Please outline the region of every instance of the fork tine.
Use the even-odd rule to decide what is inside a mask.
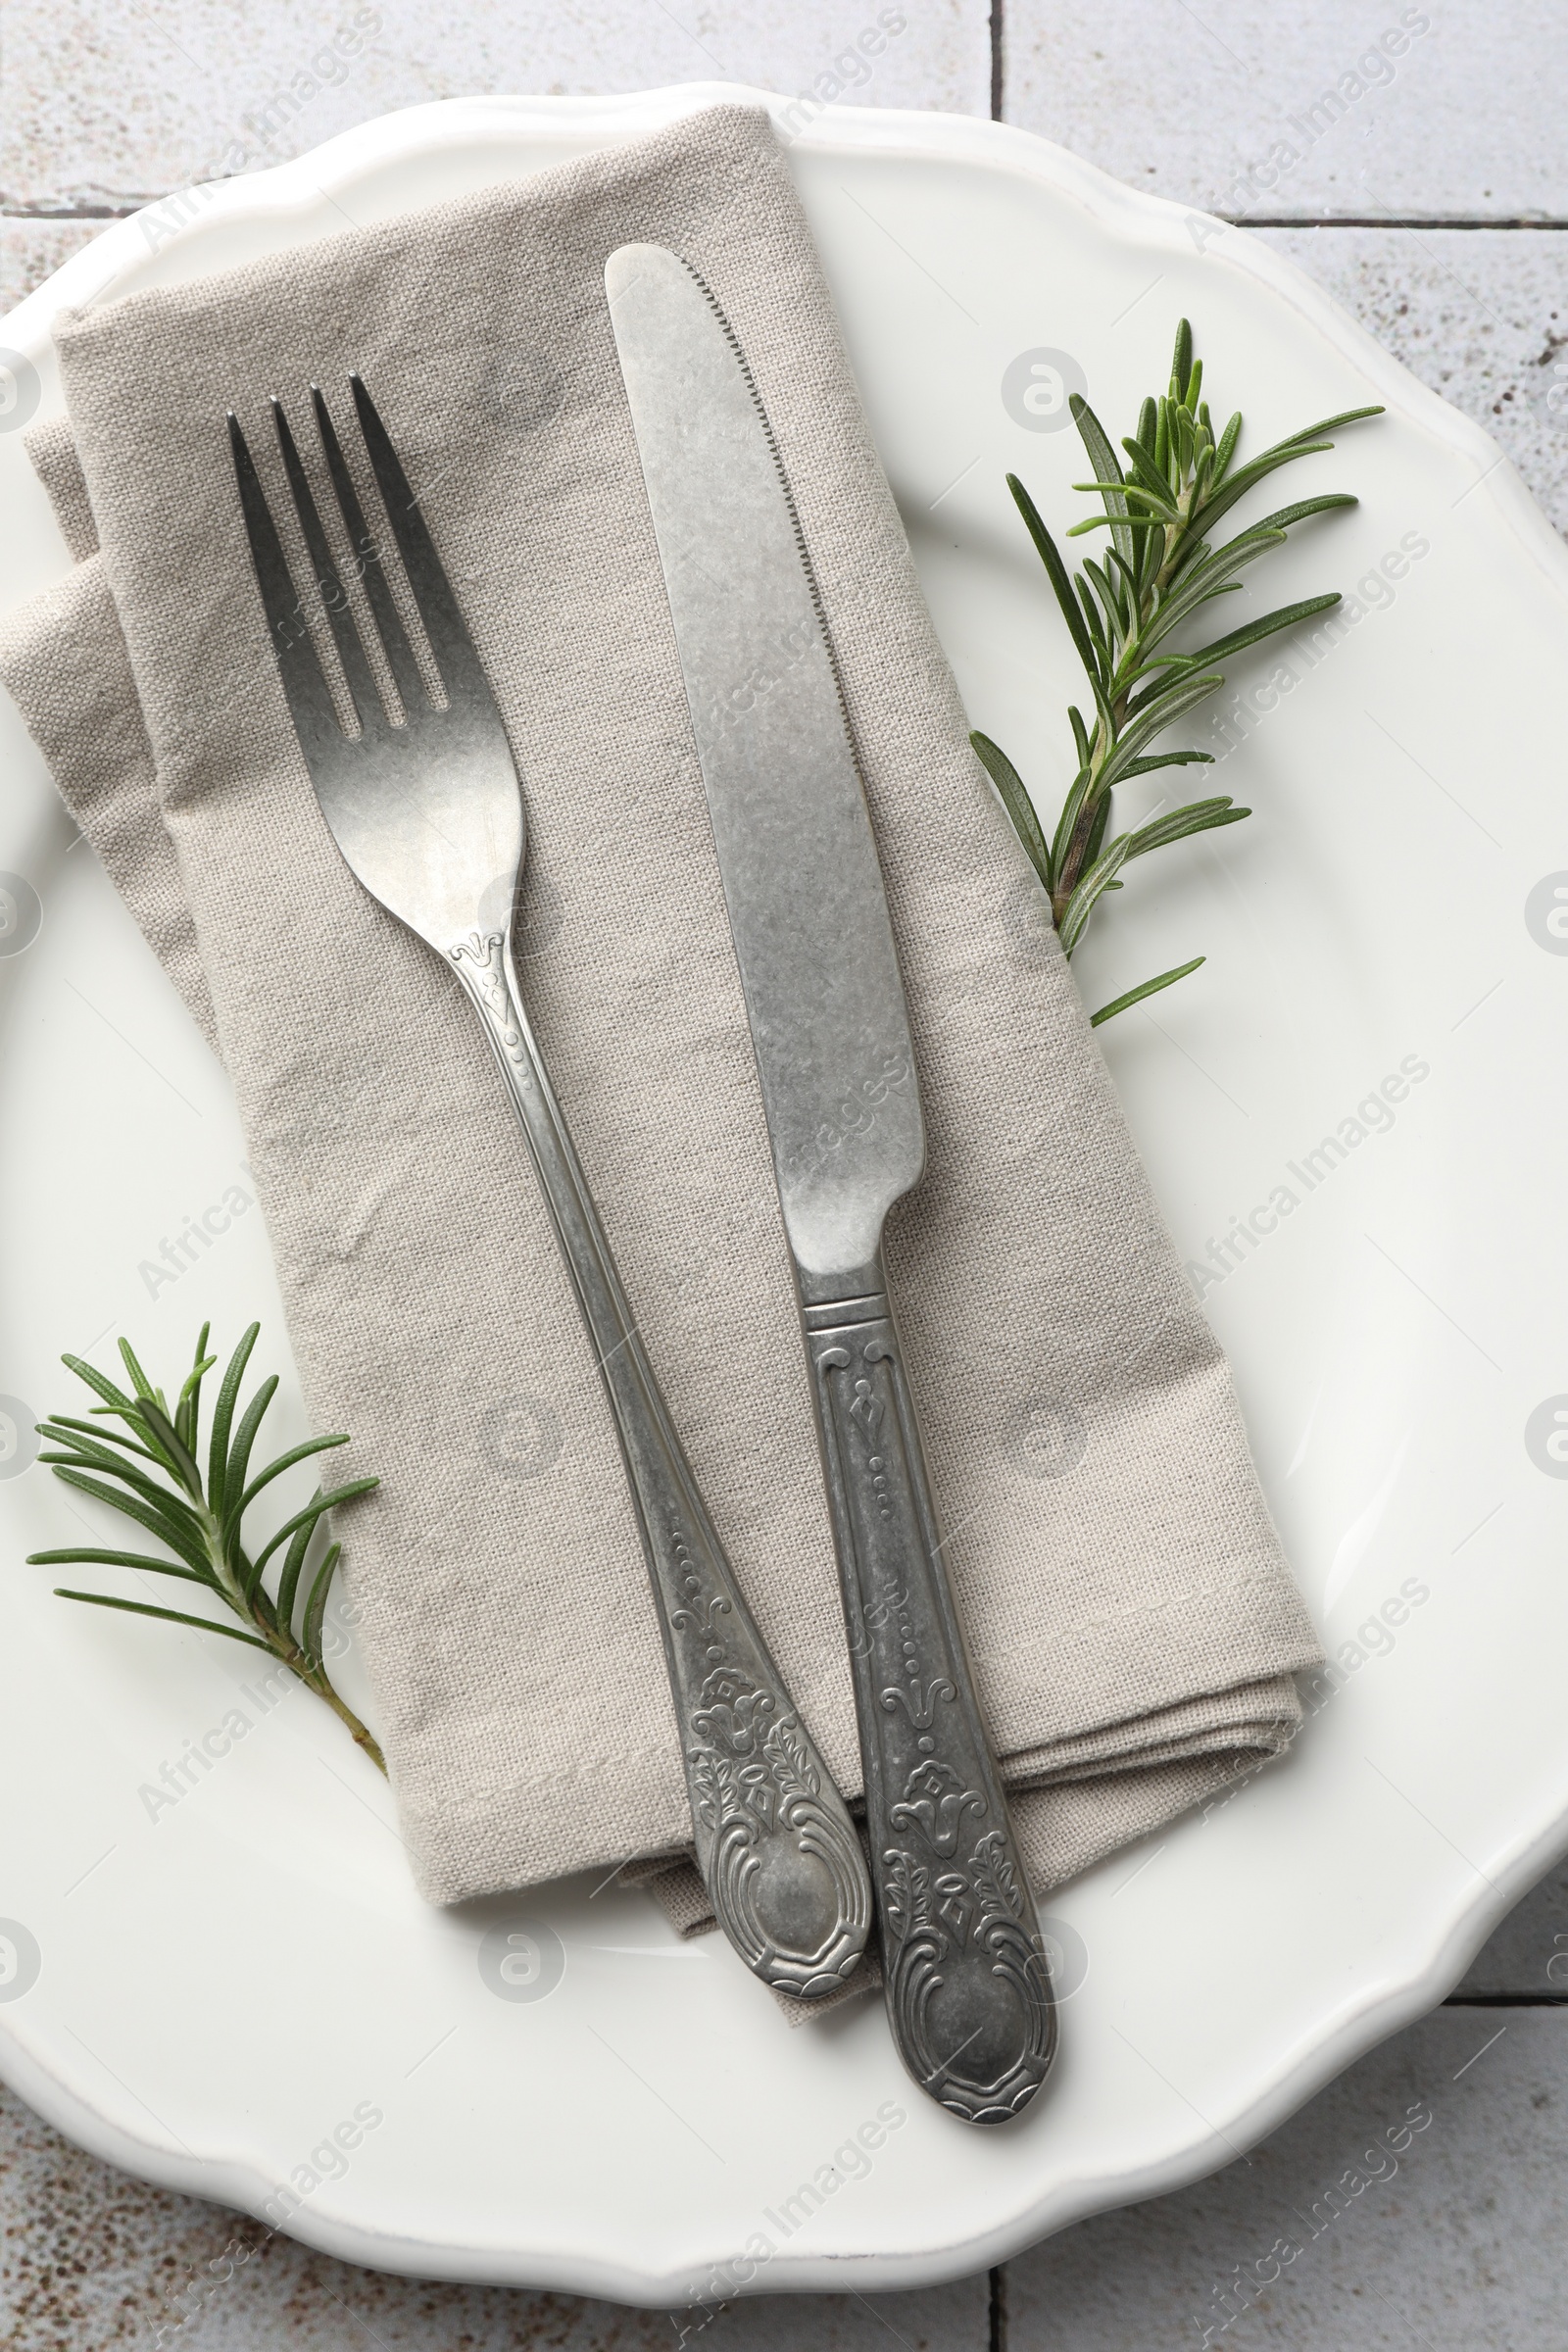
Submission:
[[[412,720],[418,708],[430,705],[429,693],[412,648],[388,581],[381,552],[368,522],[321,390],[313,384],[312,396],[317,425],[340,512],[361,567],[361,575],[406,714]]]
[[[334,737],[342,741],[343,732],[321,663],[265,493],[236,415],[230,410],[227,419],[238,490],[260,595],[293,722],[308,763],[318,746]]]
[[[364,733],[377,735],[387,724],[381,695],[341,582],[329,544],[281,402],[274,397],[270,405],[285,469],[311,564],[320,591],[348,687]]]
[[[361,377],[356,372],[349,377],[362,433],[419,614],[435,655],[450,701],[464,699],[489,706],[493,699],[469,633],[411,486],[385,427]]]

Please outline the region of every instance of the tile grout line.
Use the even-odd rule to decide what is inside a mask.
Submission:
[[[1568,1993],[1558,1994],[1535,1991],[1515,1992],[1500,1991],[1490,1993],[1456,1993],[1447,1997],[1441,2006],[1462,2009],[1539,2009],[1544,2012],[1552,2012],[1568,2008]]]
[[[1006,2287],[1006,2265],[1000,2265],[991,2269],[988,2276],[988,2308],[987,2352],[1008,2352],[1008,2338]]]

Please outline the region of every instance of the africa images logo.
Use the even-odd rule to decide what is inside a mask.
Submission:
[[[1071,401],[1074,396],[1087,397],[1087,378],[1081,366],[1070,354],[1051,347],[1039,347],[1017,354],[1004,372],[1001,387],[1003,403],[1013,422],[1036,433],[1058,431],[1072,422]]]

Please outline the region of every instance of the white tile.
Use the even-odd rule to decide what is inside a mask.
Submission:
[[[1568,531],[1568,232],[1353,229],[1255,231],[1305,268],[1381,342],[1432,387],[1482,424],[1501,444],[1557,528]]]
[[[0,2271],[0,2334],[9,2352],[81,2352],[117,2344],[176,2344],[196,2352],[517,2352],[536,2346],[558,2352],[882,2352],[901,2341],[916,2352],[984,2352],[988,2334],[987,2278],[917,2294],[758,2299],[712,2310],[639,2311],[570,2296],[416,2281],[355,2269],[315,2253],[220,2208],[145,2186],[73,2148],[8,2091],[0,2090],[0,2217],[6,2255]]]
[[[104,227],[101,221],[18,220],[0,217],[0,316],[24,298]]]
[[[723,78],[863,104],[989,112],[990,49],[985,0],[580,0],[566,8],[541,0],[466,0],[435,10],[419,0],[275,0],[243,12],[232,0],[161,0],[157,11],[125,7],[121,0],[6,0],[0,102],[0,212],[83,203],[123,207],[223,172],[279,162],[357,122],[400,107],[477,92],[595,94]],[[339,31],[364,44],[347,59],[330,46]],[[858,47],[862,32],[885,38],[875,57]]]
[[[1559,2352],[1563,2340],[1561,2249],[1568,2219],[1568,2012],[1444,2009],[1362,2061],[1244,2162],[1173,2197],[1076,2226],[1008,2267],[1009,2352],[1157,2352],[1158,2347],[1235,2346],[1237,2352],[1472,2352],[1485,2345],[1516,2352]]]
[[[1568,14],[1553,0],[1488,0],[1488,5],[1405,7],[1402,0],[1323,0],[1289,10],[1257,0],[1004,0],[1005,119],[1048,135],[1121,178],[1181,202],[1234,216],[1251,210],[1267,218],[1510,218],[1527,214],[1568,215],[1568,146],[1561,137],[1561,95],[1568,67]],[[1396,57],[1379,48],[1384,36],[1410,44]]]

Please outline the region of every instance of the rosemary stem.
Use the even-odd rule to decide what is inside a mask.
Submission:
[[[220,1526],[204,1499],[198,1503],[214,1576],[235,1612],[251,1623],[283,1664],[326,1702],[382,1774],[387,1775],[383,1752],[369,1730],[342,1698],[322,1669],[278,1622],[264,1587],[258,1582],[249,1597],[226,1556]]]
[[[349,1732],[354,1740],[367,1754],[383,1776],[387,1778],[387,1767],[380,1745],[368,1729],[343,1699],[328,1680],[312,1669],[300,1652],[300,1663],[285,1659],[304,1682],[325,1701]]]

